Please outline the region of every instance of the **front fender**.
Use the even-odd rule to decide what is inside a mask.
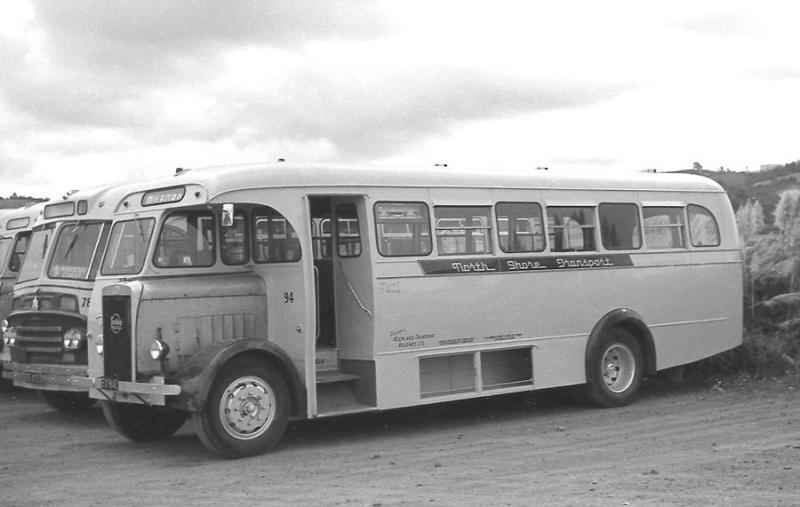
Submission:
[[[262,358],[277,367],[285,377],[291,391],[293,400],[292,416],[301,416],[305,410],[305,391],[301,378],[289,356],[275,344],[267,341],[254,339],[245,339],[234,341],[217,342],[200,350],[188,360],[173,381],[181,385],[181,394],[175,399],[178,406],[195,412],[203,410],[212,384],[220,370],[233,358],[242,355]]]

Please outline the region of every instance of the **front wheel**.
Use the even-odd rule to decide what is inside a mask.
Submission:
[[[102,401],[103,413],[109,425],[119,433],[129,439],[135,441],[149,441],[161,439],[172,435],[183,425],[188,416],[187,412],[162,407],[148,406],[143,405]]]
[[[643,377],[643,358],[640,346],[630,333],[622,329],[614,328],[604,335],[593,349],[588,359],[586,375],[587,379],[585,390],[588,399],[595,404],[605,407],[615,407],[627,405],[632,401],[641,386]]]
[[[226,458],[235,458],[259,454],[279,441],[288,425],[290,406],[289,391],[285,380],[279,371],[261,362],[241,358],[232,362],[224,368],[212,384],[204,409],[193,414],[194,424],[199,438],[208,449]]]
[[[78,411],[85,410],[93,406],[96,400],[90,398],[86,392],[55,391],[41,390],[36,390],[37,397],[50,407],[60,411]]]

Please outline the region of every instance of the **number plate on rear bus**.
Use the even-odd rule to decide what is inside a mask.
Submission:
[[[41,373],[28,371],[29,372],[25,372],[25,378],[27,383],[32,383],[37,384],[42,382]]]
[[[100,377],[99,379],[100,387],[101,389],[114,390],[118,390],[118,379],[114,378]]]

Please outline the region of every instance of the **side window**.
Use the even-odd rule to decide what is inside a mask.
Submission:
[[[378,250],[382,256],[423,256],[431,253],[432,248],[430,224],[427,206],[423,203],[382,202],[376,204],[374,210],[377,235]]]
[[[360,255],[362,248],[357,210],[355,204],[350,203],[341,204],[336,207],[336,242],[338,255],[341,257],[356,257]]]
[[[539,252],[545,249],[545,239],[541,206],[536,203],[498,203],[496,206],[497,226],[500,248],[506,253],[529,252]]]
[[[547,207],[548,221],[548,231],[551,251],[556,252],[589,251],[595,251],[595,223],[593,207]]]
[[[0,237],[0,263],[5,262],[7,257],[7,254],[14,240],[10,237]],[[0,274],[5,270],[5,266],[0,266]]]
[[[250,256],[247,217],[244,211],[238,210],[234,214],[232,227],[223,227],[220,222],[221,235],[220,239],[221,245],[221,258],[223,262],[228,265],[240,265],[248,262]]]
[[[293,262],[300,260],[301,252],[299,239],[294,228],[284,216],[272,208],[266,207],[255,208],[252,214],[253,242],[253,258],[258,263],[270,263]]]
[[[667,249],[686,248],[685,237],[684,209],[681,207],[644,207],[643,212],[645,243],[648,249]]]
[[[603,248],[610,250],[639,249],[642,245],[642,241],[639,220],[639,212],[636,204],[620,203],[605,203],[598,206],[601,236]]]
[[[490,207],[449,206],[437,206],[435,210],[437,252],[441,255],[485,254],[492,252],[491,239]]]
[[[691,241],[693,246],[699,247],[720,246],[720,241],[719,230],[716,220],[711,212],[707,209],[698,205],[690,205],[687,207]]]
[[[16,273],[20,270],[27,252],[31,234],[29,231],[24,233],[19,233],[16,237],[9,262],[9,270]]]
[[[214,218],[210,211],[202,210],[178,211],[168,216],[163,223],[160,232],[153,263],[158,267],[209,267],[215,263],[215,243],[216,231]]]
[[[330,259],[332,256],[332,245],[331,222],[330,217],[317,217],[312,219],[311,225],[312,235],[312,243],[314,259]]]

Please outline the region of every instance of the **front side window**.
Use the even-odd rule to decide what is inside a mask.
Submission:
[[[491,239],[490,207],[464,206],[437,206],[435,210],[436,224],[435,230],[436,234],[437,252],[441,255],[487,254],[492,252]]]
[[[230,227],[220,226],[221,232],[221,258],[223,262],[228,265],[239,265],[247,263],[250,255],[249,250],[249,238],[247,220],[247,215],[242,211],[238,211],[234,214],[233,223]]]
[[[698,247],[720,246],[720,238],[718,226],[716,220],[711,212],[707,209],[698,205],[689,205],[687,209],[689,220],[691,241],[693,246]]]
[[[252,215],[253,231],[253,258],[258,263],[270,263],[295,262],[300,260],[301,254],[299,239],[294,228],[284,216],[272,208],[266,207],[255,208]]]
[[[549,237],[551,251],[555,252],[596,251],[595,238],[595,228],[594,207],[547,207]]]
[[[54,230],[54,224],[48,224],[34,231],[31,237],[18,277],[18,282],[22,282],[36,279],[42,274],[45,260],[52,238]]]
[[[340,257],[356,257],[361,254],[362,246],[360,234],[360,229],[356,206],[354,203],[339,204],[336,209],[336,238],[337,252]]]
[[[202,210],[188,210],[174,213],[168,216],[163,222],[159,236],[154,259],[155,266],[164,268],[185,267],[207,267],[215,264],[216,234],[214,217],[210,211]]]
[[[2,237],[0,240],[0,263],[5,261],[9,250],[13,242],[12,238],[8,237]],[[4,270],[5,266],[0,266],[0,273]]]
[[[115,223],[112,229],[101,271],[102,275],[126,275],[137,274],[142,270],[154,227],[156,221],[152,218],[123,221]]]
[[[105,225],[101,223],[65,223],[59,230],[48,270],[48,276],[52,278],[80,280],[89,280],[93,260]]]
[[[638,249],[642,246],[641,232],[639,224],[639,212],[636,204],[618,203],[599,204],[598,210],[602,243],[604,249],[609,250]]]
[[[643,207],[643,214],[645,241],[647,248],[652,249],[672,249],[685,248],[685,241],[684,208],[680,207],[657,207]]]
[[[8,269],[12,272],[18,272],[23,264],[29,245],[31,234],[30,232],[24,232],[17,235],[14,241],[14,245],[8,265]]]
[[[377,233],[378,250],[382,256],[422,256],[430,254],[432,249],[429,217],[427,206],[423,203],[415,203],[385,202],[375,204],[375,218]]]
[[[511,253],[530,252],[539,252],[545,249],[545,239],[541,206],[536,203],[498,203],[496,207],[497,223],[500,248],[505,252]]]

